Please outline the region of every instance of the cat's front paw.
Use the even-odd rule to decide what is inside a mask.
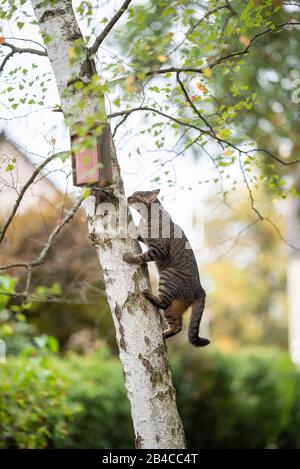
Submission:
[[[152,292],[148,289],[144,289],[142,293],[145,298],[150,299],[152,296]]]
[[[128,263],[131,264],[136,263],[136,260],[134,255],[130,253],[125,253],[123,256],[123,260]]]

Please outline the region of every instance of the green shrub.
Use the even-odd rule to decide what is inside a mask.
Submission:
[[[53,364],[48,361],[47,357],[10,357],[5,364],[0,365],[1,378],[0,383],[0,448],[46,448],[52,439],[61,441],[65,439],[71,419],[77,412],[76,405],[67,397],[65,380]]]
[[[234,448],[299,447],[300,413],[300,377],[286,353],[275,349],[251,349],[230,354],[224,354],[212,348],[200,351],[189,347],[181,347],[175,351],[171,349],[173,376],[177,391],[178,406],[183,421],[190,448]],[[122,373],[119,361],[104,348],[100,351],[84,356],[70,354],[62,358],[54,355],[38,359],[9,357],[5,365],[1,365],[0,398],[0,447],[101,448],[133,448],[134,441],[129,404],[125,393]]]
[[[174,363],[174,379],[177,390],[178,404],[188,438],[189,446],[195,448],[263,448],[281,445],[282,437],[289,429],[294,419],[295,407],[299,401],[299,381],[297,373],[287,354],[277,349],[254,348],[233,354],[222,354],[212,348],[206,351],[181,350]],[[295,431],[299,432],[299,426]]]
[[[126,396],[121,368],[118,358],[112,358],[107,350],[103,348],[101,351],[85,356],[69,355],[67,359],[61,360],[61,370],[69,379],[68,395],[71,402],[80,405],[80,409],[70,424],[68,437],[63,441],[54,438],[53,447],[80,448],[127,448],[134,447],[134,437],[131,420],[129,403]]]
[[[31,356],[8,357],[6,364],[1,364],[0,397],[0,447],[31,448],[121,448],[133,446],[134,441],[129,404],[126,397],[120,364],[116,358],[110,357],[108,351],[104,349],[96,353],[85,356],[78,356],[71,354],[64,358],[53,355],[35,358]]]
[[[284,448],[295,448],[300,449],[300,374],[298,373],[296,378],[297,384],[296,383],[297,391],[296,400],[292,411],[291,418],[288,426],[281,436],[279,447]]]

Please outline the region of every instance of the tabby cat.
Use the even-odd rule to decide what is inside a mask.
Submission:
[[[183,314],[190,305],[192,309],[188,334],[190,343],[196,346],[204,346],[209,344],[209,340],[198,336],[200,323],[205,303],[205,292],[201,285],[195,256],[182,229],[174,223],[157,198],[159,190],[134,192],[128,199],[128,205],[140,212],[141,220],[138,228],[139,240],[148,245],[148,251],[140,254],[125,253],[122,259],[128,263],[142,263],[155,261],[159,271],[159,284],[158,295],[154,295],[150,290],[143,291],[144,296],[156,306],[164,310],[165,318],[168,324],[168,329],[163,333],[167,339],[181,331]]]

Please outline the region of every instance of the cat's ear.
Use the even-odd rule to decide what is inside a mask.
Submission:
[[[159,195],[160,189],[157,189],[157,190],[152,191],[150,197],[148,199],[150,203],[153,203],[157,198],[158,193]]]

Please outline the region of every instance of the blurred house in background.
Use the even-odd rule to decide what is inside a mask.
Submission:
[[[0,212],[2,216],[10,212],[16,200],[21,189],[31,176],[36,167],[32,161],[28,157],[3,131],[0,134]],[[41,213],[49,206],[49,202],[61,197],[61,193],[49,179],[40,173],[36,178],[33,184],[31,184],[24,196],[18,209],[18,213],[23,213],[29,209],[33,209]]]
[[[90,349],[93,341],[98,341],[99,335],[114,339],[114,332],[107,306],[102,283],[102,277],[99,262],[89,238],[84,212],[79,210],[72,222],[66,225],[51,247],[45,263],[34,269],[31,292],[45,299],[32,306],[29,319],[40,331],[50,333],[56,337],[63,348],[69,345],[78,347],[84,338],[84,347]],[[0,253],[0,264],[27,262],[36,258],[44,247],[52,230],[59,224],[66,210],[74,203],[56,187],[45,173],[40,173],[26,192],[2,243]],[[9,137],[2,133],[0,137],[0,227],[5,222],[12,209],[21,189],[31,176],[37,166]],[[17,278],[17,291],[23,291],[26,277],[26,270],[21,268],[12,268],[5,272]]]

